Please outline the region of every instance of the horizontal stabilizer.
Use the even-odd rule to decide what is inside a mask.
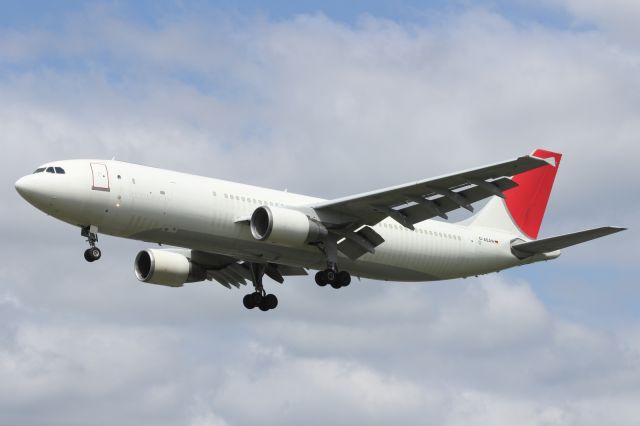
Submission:
[[[537,254],[547,253],[585,242],[625,230],[627,228],[615,227],[603,227],[547,238],[529,242],[518,243],[512,244],[512,251],[518,258],[525,258]]]

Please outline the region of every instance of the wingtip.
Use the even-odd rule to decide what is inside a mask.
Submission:
[[[558,166],[562,157],[562,153],[552,151],[538,148],[530,155],[537,159],[541,160],[554,167]]]
[[[611,235],[619,232],[625,231],[629,228],[624,227],[612,226],[605,226],[600,229],[606,230],[607,234]]]

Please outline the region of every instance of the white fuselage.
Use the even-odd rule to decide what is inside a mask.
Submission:
[[[285,247],[254,239],[246,220],[256,208],[262,205],[288,207],[299,207],[323,201],[317,198],[116,161],[92,160],[67,160],[50,163],[65,169],[64,175],[42,172],[21,178],[21,193],[30,203],[56,218],[77,226],[96,225],[100,233],[121,237],[227,255],[251,262],[271,262],[314,269],[326,268],[326,259],[319,249],[313,246]],[[429,220],[416,225],[413,232],[389,218],[372,227],[386,240],[371,254],[366,254],[354,262],[340,254],[339,266],[357,276],[394,281],[427,281],[483,274],[542,259],[534,257],[522,262],[511,253],[510,243],[517,236],[497,231]]]

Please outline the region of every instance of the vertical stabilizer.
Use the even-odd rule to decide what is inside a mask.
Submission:
[[[492,198],[487,205],[470,220],[469,226],[489,228],[517,234],[532,240],[537,238],[562,155],[554,152],[538,149],[532,155],[536,157],[546,159],[549,164],[517,175],[511,178],[518,186],[504,192],[505,200],[496,197]]]

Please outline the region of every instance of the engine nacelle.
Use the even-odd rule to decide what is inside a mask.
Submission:
[[[200,281],[206,279],[206,272],[199,266],[192,263],[187,257],[182,254],[166,250],[147,249],[138,253],[135,259],[134,266],[136,277],[143,282],[174,287],[181,287],[184,283]]]
[[[250,224],[251,232],[254,238],[261,241],[267,241],[274,244],[289,246],[298,246],[321,241],[328,233],[327,229],[322,224],[311,219],[304,213],[289,209],[276,207],[265,206],[261,206],[254,211],[251,217]]]

